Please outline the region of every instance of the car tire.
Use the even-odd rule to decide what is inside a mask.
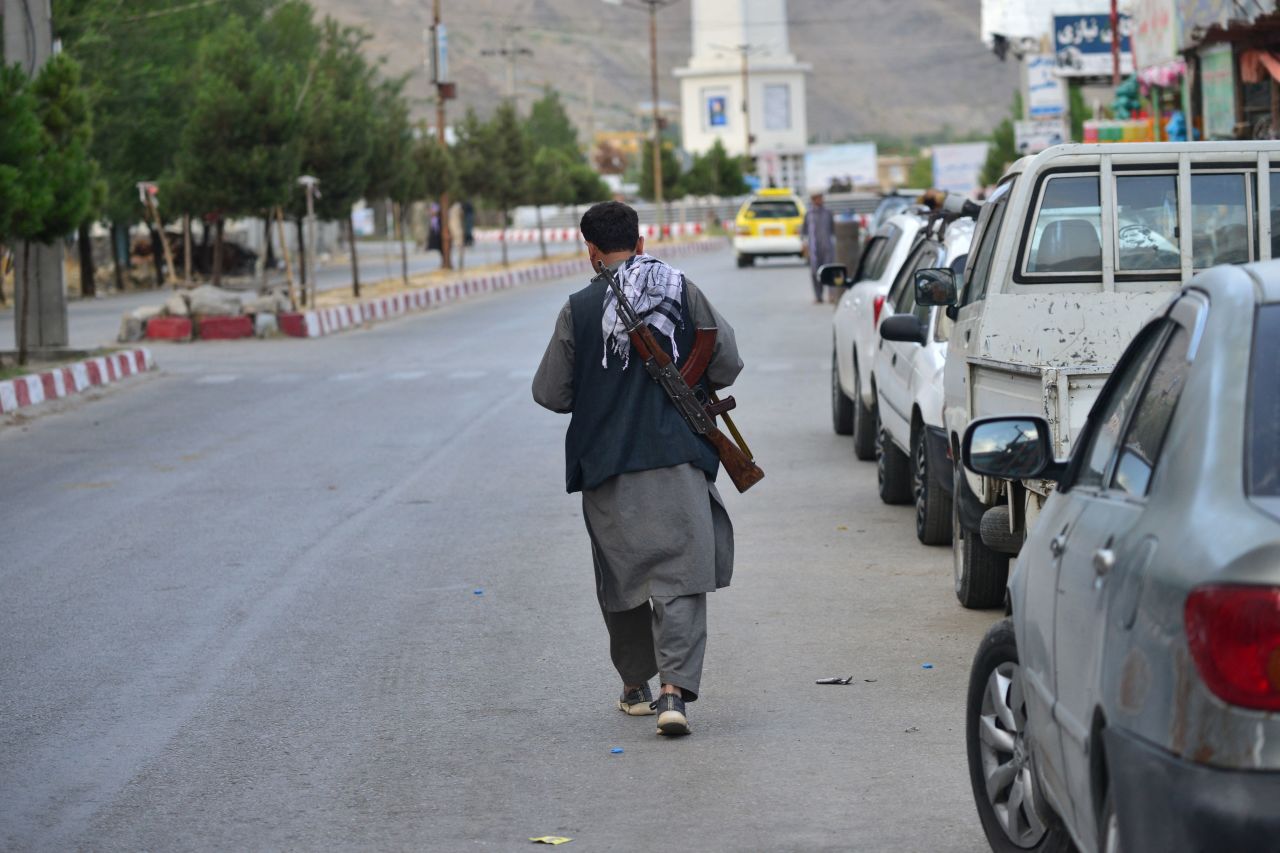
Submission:
[[[910,503],[913,495],[910,458],[896,446],[877,418],[877,431],[876,452],[878,488],[880,499],[887,504],[903,504]]]
[[[854,456],[861,461],[870,461],[876,458],[876,443],[877,417],[874,407],[864,405],[858,364],[855,356],[853,363],[854,387],[855,392],[853,401],[854,411],[852,428]]]
[[[956,596],[963,607],[970,609],[987,609],[1001,606],[1004,601],[1010,558],[987,547],[982,541],[979,531],[967,530],[959,516],[959,500],[963,489],[967,488],[962,471],[957,466],[953,470],[952,526],[953,568]]]
[[[952,536],[952,512],[951,499],[938,484],[937,479],[928,464],[927,434],[922,424],[913,434],[912,446],[912,478],[916,512],[916,530],[918,539],[922,544],[934,546],[950,544]]]
[[[841,386],[836,352],[833,347],[831,370],[831,397],[833,428],[837,435],[850,435],[853,431],[854,406],[852,401],[844,392]]]
[[[1039,853],[1063,853],[1073,848],[1063,823],[1043,799],[1033,763],[1034,754],[1027,741],[1026,708],[1014,627],[1009,618],[992,625],[978,647],[970,672],[966,711],[966,747],[971,785],[980,821],[992,850],[1001,853],[1032,851]]]
[[[755,257],[751,255],[739,253],[736,257],[737,266],[740,268],[744,268],[753,266],[755,261]]]

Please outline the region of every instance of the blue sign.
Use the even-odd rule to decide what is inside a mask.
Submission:
[[[727,97],[721,95],[707,97],[707,107],[708,125],[711,127],[722,127],[727,125]]]
[[[1062,15],[1054,17],[1054,37],[1057,72],[1060,76],[1111,76],[1113,68],[1112,51],[1113,36],[1109,14],[1091,15]],[[1131,41],[1132,21],[1128,15],[1121,15],[1119,19],[1121,64],[1121,74],[1133,73],[1133,58]]]

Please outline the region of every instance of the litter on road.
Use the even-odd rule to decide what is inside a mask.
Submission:
[[[620,754],[624,753],[624,749],[620,747],[615,747],[611,749],[611,754]]]
[[[853,676],[849,676],[845,678],[831,677],[817,680],[815,683],[821,685],[847,685],[851,683],[853,679]]]
[[[922,669],[926,669],[926,670],[935,668],[933,667],[935,666],[931,663],[923,663],[921,666]]]
[[[558,845],[571,842],[572,838],[556,836],[543,836],[541,837],[535,837],[528,839],[534,843],[553,845]]]

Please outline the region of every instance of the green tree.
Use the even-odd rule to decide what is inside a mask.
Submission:
[[[32,242],[49,244],[73,232],[88,214],[94,198],[97,168],[88,153],[92,135],[88,100],[81,86],[79,66],[70,57],[60,53],[46,62],[30,85],[40,132],[41,154],[32,169],[31,180],[40,182],[48,196],[27,210],[14,234],[23,240],[22,308],[18,313],[18,364],[26,364],[28,351],[27,320],[30,302],[30,246]]]
[[[680,164],[671,148],[664,144],[661,149],[662,186],[664,199],[670,199],[679,185],[681,177],[681,169]],[[641,160],[641,169],[639,181],[639,194],[643,199],[652,201],[655,197],[654,188],[652,141],[645,141]]]
[[[1074,142],[1083,142],[1083,129],[1084,123],[1091,115],[1083,94],[1083,85],[1076,79],[1072,79],[1068,84],[1068,107],[1070,123],[1070,139]]]
[[[688,172],[681,177],[677,191],[686,195],[711,195],[724,197],[741,195],[749,190],[743,177],[740,159],[728,155],[721,142],[718,138],[708,151],[700,155],[694,155],[693,162]]]
[[[543,219],[541,207],[545,205],[568,205],[574,203],[576,194],[572,174],[578,158],[562,149],[542,147],[535,154],[529,182],[529,202],[535,205],[541,255],[544,260],[547,256]]]
[[[46,212],[53,204],[51,188],[43,179],[40,156],[43,149],[44,139],[34,97],[30,90],[26,76],[19,66],[0,66],[0,245],[38,231]],[[3,292],[0,288],[0,305],[3,301]]]
[[[302,171],[320,179],[320,195],[316,207],[318,218],[345,223],[350,248],[354,296],[360,296],[357,249],[351,208],[367,189],[370,158],[373,152],[372,123],[374,96],[374,74],[360,52],[369,37],[362,29],[341,25],[330,17],[323,22],[320,51],[304,100],[301,119]]]
[[[557,91],[549,87],[545,87],[541,98],[532,104],[530,114],[525,124],[531,145],[534,150],[545,148],[566,152],[576,157],[581,154],[576,129],[566,111]]]
[[[532,169],[528,138],[513,104],[509,101],[502,103],[488,121],[482,122],[470,109],[456,129],[458,140],[455,150],[460,181],[465,192],[471,196],[481,198],[491,207],[501,212],[503,232],[508,225],[510,209],[528,199]],[[506,239],[501,240],[503,265],[509,265]]]
[[[409,108],[402,95],[404,80],[382,81],[373,91],[371,154],[366,178],[367,182],[365,197],[370,200],[391,200],[402,249],[402,279],[408,285],[408,261],[407,242],[404,238],[403,208],[406,199],[412,200],[417,191],[414,185],[417,176],[413,160],[415,142],[409,116]]]
[[[991,186],[998,183],[1008,165],[1018,159],[1015,131],[1013,122],[1022,118],[1022,101],[1020,93],[1015,92],[1009,118],[1003,119],[993,132],[986,161],[980,175],[980,180],[984,186]]]
[[[298,174],[297,116],[294,107],[296,85],[287,68],[267,61],[243,19],[233,15],[203,40],[198,51],[194,72],[194,95],[175,162],[176,185],[200,196],[203,209],[216,215],[216,235],[213,258],[213,276],[215,285],[221,281],[223,220],[227,216],[255,214],[270,210],[288,198]]]
[[[424,128],[415,142],[412,152],[413,194],[405,202],[423,201],[429,204],[447,195],[456,195],[462,184],[459,172],[457,149],[452,150],[446,145],[439,142],[436,135],[427,133]],[[457,246],[459,254],[459,269],[465,266],[465,242]],[[440,210],[440,228],[447,228],[448,210]],[[444,245],[442,234],[441,249],[443,254]]]
[[[928,149],[922,149],[914,155],[914,160],[907,179],[907,184],[910,188],[923,190],[932,188],[934,181],[932,152]]]

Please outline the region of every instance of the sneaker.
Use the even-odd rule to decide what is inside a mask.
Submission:
[[[618,709],[626,714],[636,716],[651,715],[655,713],[652,701],[652,696],[648,684],[629,691],[624,690],[618,702]]]
[[[681,695],[667,693],[663,693],[650,707],[658,713],[657,728],[657,734],[671,736],[686,735],[690,733],[690,727],[685,712],[685,703]]]

